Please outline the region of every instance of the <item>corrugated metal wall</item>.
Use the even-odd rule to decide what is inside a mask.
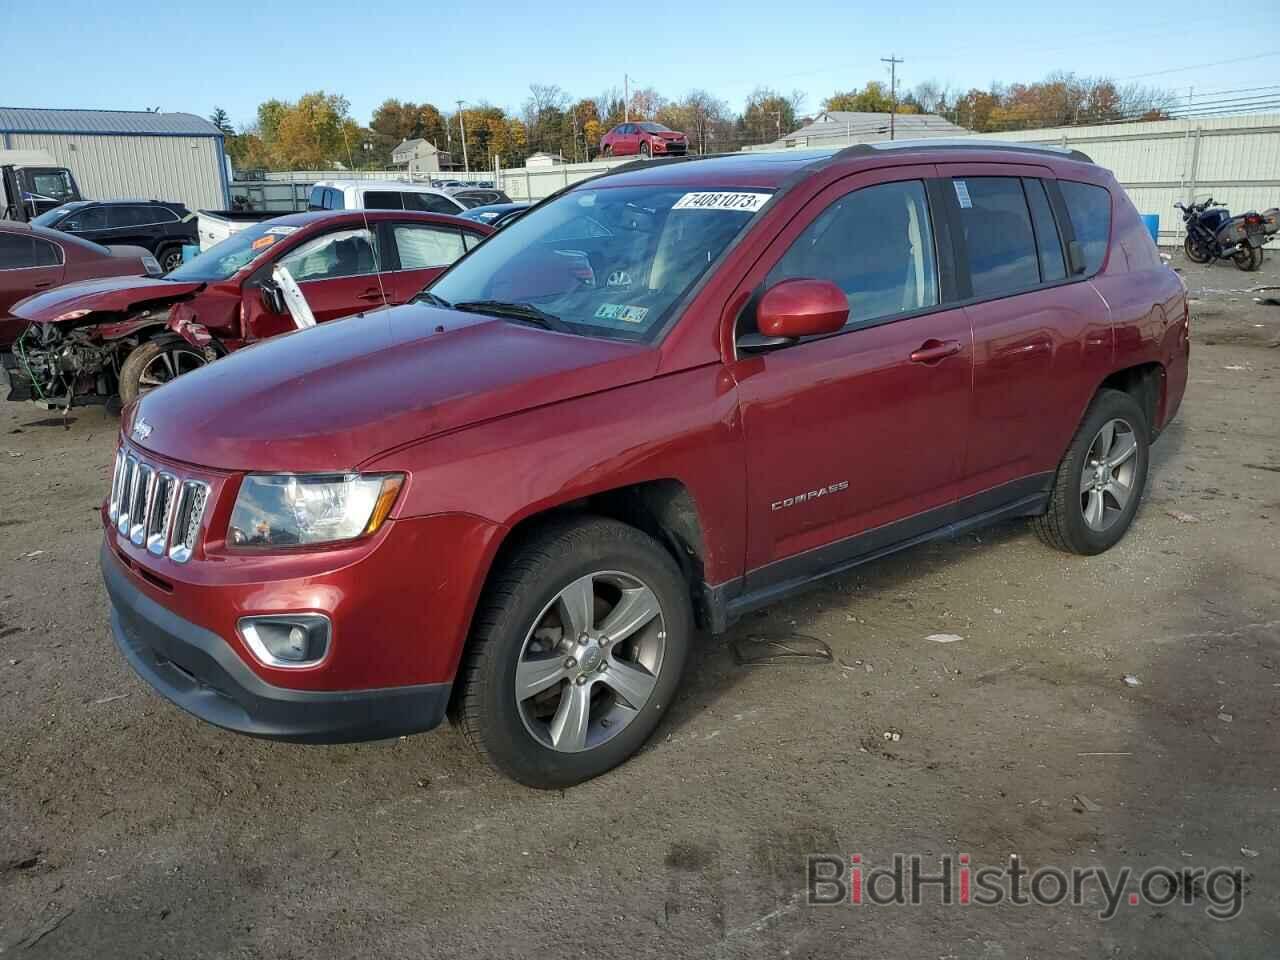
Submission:
[[[11,149],[37,149],[49,152],[58,164],[68,167],[75,177],[84,196],[89,199],[141,198],[182,202],[192,210],[203,208],[219,209],[226,206],[222,176],[222,159],[216,138],[210,137],[8,133],[5,138]]]
[[[1210,196],[1228,206],[1234,213],[1280,206],[1280,114],[1258,115],[1060,128],[985,135],[981,138],[1050,144],[1082,150],[1099,164],[1113,171],[1140,212],[1160,215],[1161,243],[1179,245],[1184,235],[1180,213],[1171,206],[1177,201],[1200,200]]]

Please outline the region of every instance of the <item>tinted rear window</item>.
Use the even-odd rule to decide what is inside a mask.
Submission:
[[[1070,181],[1058,181],[1070,217],[1075,238],[1083,248],[1087,275],[1095,273],[1100,269],[1106,254],[1110,230],[1111,212],[1110,193],[1105,189],[1095,185]]]
[[[1041,281],[1035,236],[1020,179],[999,177],[956,178],[953,183],[959,205],[970,269],[973,296],[983,298],[1002,296],[1037,285]]]
[[[364,205],[365,209],[386,210],[403,210],[401,194],[397,192],[381,191],[365,191],[364,196]]]

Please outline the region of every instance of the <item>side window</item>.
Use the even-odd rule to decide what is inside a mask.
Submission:
[[[63,256],[61,248],[53,243],[37,237],[31,237],[34,248],[34,263],[36,267],[58,266],[63,263]]]
[[[451,264],[464,254],[465,248],[461,232],[455,229],[413,224],[395,224],[393,230],[402,270],[414,270]]]
[[[365,191],[363,200],[363,204],[366,209],[383,210],[398,210],[403,209],[402,196],[399,192],[389,191]]]
[[[939,292],[934,244],[924,186],[920,180],[878,184],[858,190],[836,200],[808,226],[769,273],[766,286],[791,278],[830,279],[846,293],[850,306],[849,327],[938,304]]]
[[[307,242],[288,254],[280,261],[297,282],[332,279],[377,273],[379,260],[375,242],[370,233],[363,229],[350,229],[326,234]]]
[[[1036,243],[1026,199],[1019,179],[1000,177],[968,177],[953,180],[968,255],[973,296],[981,298],[1002,296],[1037,285],[1040,281]]]
[[[114,206],[108,209],[108,225],[113,228],[143,226],[155,221],[147,207],[133,206]]]
[[[313,186],[310,191],[308,197],[308,210],[320,210],[326,208],[325,200],[326,200],[327,189],[319,186]]]
[[[74,213],[59,225],[60,229],[73,232],[82,232],[106,229],[108,225],[108,209],[100,206],[81,210]]]
[[[35,256],[31,237],[21,234],[0,232],[0,269],[7,270],[29,268],[35,266]]]
[[[339,210],[345,209],[345,201],[343,191],[331,187],[328,191],[328,199],[326,202],[326,209]]]
[[[459,206],[451,199],[437,194],[417,193],[408,193],[404,195],[405,209],[416,210],[435,213],[454,214],[459,212]]]
[[[1087,276],[1095,273],[1100,269],[1106,254],[1110,230],[1111,206],[1110,193],[1105,189],[1095,185],[1069,181],[1058,181],[1072,225],[1075,238],[1083,247]]]
[[[1054,216],[1042,180],[1025,178],[1023,182],[1031,212],[1039,257],[1042,281],[1047,283],[1063,280],[1067,276],[1061,241]]]

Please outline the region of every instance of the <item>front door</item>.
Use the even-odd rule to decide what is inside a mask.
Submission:
[[[332,230],[303,243],[283,256],[278,262],[288,270],[298,284],[317,322],[325,322],[379,306],[384,302],[385,283],[380,282],[381,258],[376,233],[361,227]],[[261,339],[293,329],[294,323],[289,314],[278,314],[266,308],[255,285],[246,283],[246,316],[249,320],[249,334],[252,339]]]
[[[808,576],[938,527],[950,519],[967,440],[972,366],[971,330],[963,308],[949,308],[950,280],[940,272],[937,248],[947,249],[925,184],[934,167],[921,166],[860,174],[830,187],[810,203],[777,240],[748,277],[746,289],[762,292],[782,280],[803,277],[831,280],[847,293],[851,315],[843,331],[755,355],[741,354],[734,364],[748,453],[749,523],[746,590],[762,589]],[[754,322],[748,314],[739,321],[739,332],[751,332]]]

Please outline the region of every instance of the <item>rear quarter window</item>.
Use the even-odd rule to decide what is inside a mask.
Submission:
[[[1059,185],[1070,218],[1075,239],[1082,245],[1086,268],[1085,275],[1097,273],[1105,259],[1111,227],[1111,194],[1104,188],[1096,185],[1070,181],[1059,181]]]

